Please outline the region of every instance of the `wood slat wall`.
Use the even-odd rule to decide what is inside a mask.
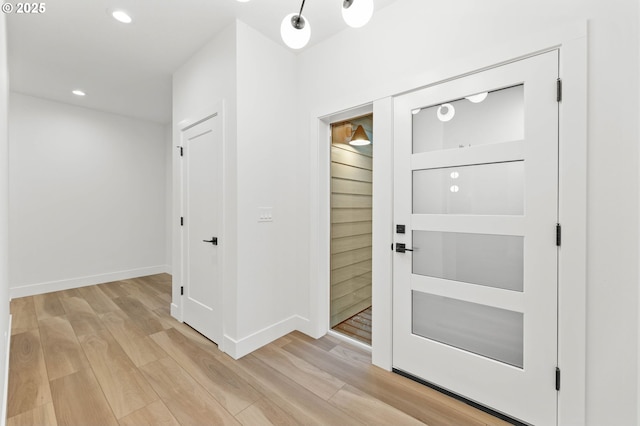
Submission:
[[[363,310],[371,306],[372,212],[372,145],[356,147],[345,144],[343,139],[335,136],[338,132],[334,128],[334,135],[331,151],[331,300],[331,328]]]

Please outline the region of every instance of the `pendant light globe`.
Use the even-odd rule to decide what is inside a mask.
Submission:
[[[473,103],[479,103],[483,101],[487,98],[488,94],[488,92],[482,92],[484,93],[479,93],[475,95],[467,96],[466,99]]]
[[[445,104],[440,105],[437,110],[437,116],[439,120],[443,122],[447,122],[451,120],[455,115],[455,110],[454,106],[448,103],[443,103]]]
[[[297,13],[291,13],[284,18],[281,24],[281,35],[282,39],[287,46],[293,49],[299,49],[305,46],[309,42],[311,33],[310,24],[308,20],[304,16]]]
[[[359,28],[367,24],[373,15],[374,9],[374,4],[373,0],[344,0],[342,7],[342,15],[344,20],[350,27]]]

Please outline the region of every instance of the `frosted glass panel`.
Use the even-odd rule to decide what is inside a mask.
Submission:
[[[489,215],[524,215],[524,161],[509,162],[423,170],[417,170],[413,172],[413,214],[466,214]]]
[[[524,85],[520,85],[488,92],[486,98],[480,102],[475,103],[467,98],[450,101],[416,110],[413,116],[413,153],[417,153],[513,141],[524,139]],[[476,97],[468,96],[473,100],[478,101]]]
[[[413,231],[413,243],[412,270],[413,274],[421,275],[522,292],[523,288],[523,246],[524,238],[520,236],[512,236],[426,231]]]
[[[518,367],[523,369],[523,314],[507,310],[420,292],[413,290],[412,295],[412,333],[438,342],[471,352]]]

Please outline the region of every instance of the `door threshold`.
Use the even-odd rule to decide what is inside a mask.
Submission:
[[[466,398],[456,393],[450,391],[437,385],[420,378],[397,368],[392,368],[393,372],[414,381],[455,399],[493,416],[499,419],[509,423],[515,426],[530,426],[530,424],[521,421],[488,407]]]
[[[372,350],[371,346],[367,344],[355,339],[333,330],[329,328],[327,335],[338,339],[358,347],[369,352],[373,351]]]

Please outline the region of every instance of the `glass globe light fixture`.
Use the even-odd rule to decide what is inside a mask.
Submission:
[[[281,35],[282,39],[287,46],[293,49],[299,49],[305,46],[309,42],[311,33],[310,25],[309,21],[300,14],[296,13],[291,13],[284,18],[281,24]]]
[[[373,0],[344,0],[342,7],[342,15],[344,20],[350,27],[359,28],[367,24],[373,15],[374,9],[374,4]]]

